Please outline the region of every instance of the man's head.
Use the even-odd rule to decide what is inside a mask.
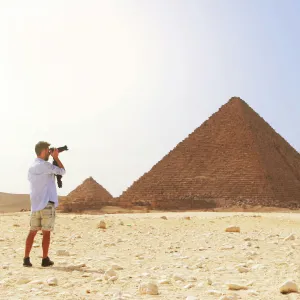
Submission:
[[[49,148],[50,144],[46,142],[42,141],[41,141],[37,143],[35,147],[35,150],[37,157],[42,159],[46,161],[48,161],[50,153],[49,152]]]

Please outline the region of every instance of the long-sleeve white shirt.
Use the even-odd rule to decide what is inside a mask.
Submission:
[[[62,168],[55,166],[49,162],[39,158],[36,158],[33,163],[30,167],[28,171],[28,179],[30,183],[30,190],[31,210],[32,212],[37,211],[44,209],[49,201],[53,201],[56,208],[58,205],[58,198],[55,181],[55,175],[63,175],[67,172]]]

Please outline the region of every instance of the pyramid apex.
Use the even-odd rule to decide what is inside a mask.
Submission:
[[[246,101],[241,98],[237,96],[232,96],[234,97],[231,97],[227,103],[240,103],[247,104]]]

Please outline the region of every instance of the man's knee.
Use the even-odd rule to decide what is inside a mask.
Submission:
[[[36,230],[30,230],[29,235],[31,236],[35,236],[36,235],[38,231]]]

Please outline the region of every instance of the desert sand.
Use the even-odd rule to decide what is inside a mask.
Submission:
[[[300,286],[300,213],[184,212],[87,215],[57,214],[56,226],[53,233],[49,256],[55,263],[54,267],[44,268],[40,267],[42,250],[41,245],[42,236],[38,233],[31,255],[32,268],[23,268],[24,245],[29,223],[29,212],[0,214],[1,233],[0,238],[0,299],[160,299],[207,300],[216,299],[300,299],[300,295],[295,293],[284,295],[280,293],[280,287],[289,280]],[[150,290],[144,287],[151,282],[157,295],[141,294]],[[229,226],[235,226],[238,232],[225,232]],[[100,221],[105,228],[99,228]],[[230,291],[229,287],[239,289]]]
[[[0,213],[13,212],[18,212],[22,210],[22,209],[26,210],[30,210],[30,199],[29,194],[16,194],[4,193],[0,192]]]

